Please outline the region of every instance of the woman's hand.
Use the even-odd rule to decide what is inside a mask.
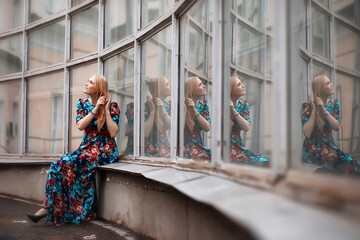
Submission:
[[[97,101],[95,108],[94,107],[95,112],[97,112],[101,106],[105,106],[106,102],[106,100],[105,96],[101,96],[103,97],[100,97]]]
[[[159,107],[163,108],[164,104],[162,100],[158,97],[157,97],[154,99],[155,105],[158,109]]]
[[[150,112],[151,113],[155,111],[155,107],[151,97],[148,95],[147,94],[146,98]]]
[[[190,109],[195,110],[195,105],[194,101],[190,98],[187,98],[185,101],[185,103],[186,107]]]
[[[230,101],[229,99],[229,104],[230,110],[233,110],[234,108],[234,104],[231,99]]]
[[[315,103],[314,105],[315,100],[312,100],[310,93],[308,96],[308,100],[310,104],[311,110],[312,112],[316,111]]]

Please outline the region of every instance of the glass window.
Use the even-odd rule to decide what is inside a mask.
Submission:
[[[336,64],[351,70],[358,70],[360,73],[360,32],[357,33],[339,23],[335,23],[335,60]]]
[[[312,7],[312,44],[313,52],[318,55],[327,59],[329,59],[330,55],[329,52],[330,44],[329,46],[330,40],[330,20],[327,16],[316,9],[316,8]]]
[[[28,91],[27,102],[28,107],[27,126],[27,153],[52,154],[59,154],[63,153],[63,105],[64,75],[62,71],[28,79],[27,84]]]
[[[314,0],[318,2],[319,2],[319,3],[327,8],[329,8],[329,0]]]
[[[181,55],[180,76],[180,105],[179,109],[180,117],[180,128],[179,157],[187,159],[211,161],[211,158],[211,107],[212,83],[210,70],[212,69],[211,57],[212,29],[212,10],[210,7],[210,1],[206,0],[201,0],[196,2],[181,19],[181,34],[182,36],[180,44]]]
[[[109,84],[109,93],[112,94],[112,99],[118,103],[121,112],[119,120],[119,124],[120,128],[116,140],[120,154],[133,155],[133,148],[134,144],[133,139],[134,115],[134,50],[131,49],[105,60],[104,65],[104,75],[107,79]]]
[[[74,6],[86,1],[87,0],[72,0],[72,6]]]
[[[340,130],[336,134],[336,142],[338,147],[343,151],[350,154],[355,160],[360,161],[360,97],[360,79],[353,78],[340,74],[336,74],[336,97],[339,101],[341,120],[341,126]]]
[[[141,154],[147,156],[169,158],[170,154],[171,124],[171,68],[172,36],[171,25],[146,41],[142,46],[142,54],[144,61],[142,67],[142,86],[141,90],[142,102],[143,104],[141,110],[142,112],[141,117],[142,121],[141,136]]]
[[[142,26],[146,25],[160,16],[166,12],[169,11],[172,5],[172,0],[142,0],[141,3],[142,14],[141,16],[142,22]]]
[[[299,33],[299,41],[301,46],[307,49],[308,48],[307,41],[307,1],[305,0],[300,0],[299,4],[300,10],[300,17],[299,28],[300,32]]]
[[[24,0],[0,0],[0,23],[1,21],[0,28],[0,32],[6,31],[17,27],[23,26],[24,10]]]
[[[19,72],[23,71],[22,70],[22,56],[23,52],[22,49],[23,43],[23,39],[22,35],[18,35],[3,39],[0,40],[0,75],[4,75]]]
[[[135,12],[134,7],[135,1],[131,0],[110,0],[105,2],[105,43],[104,47],[107,47],[119,41],[132,34],[134,29],[134,20],[133,22]]]
[[[3,114],[0,114],[0,153],[21,153],[20,147],[21,137],[20,138],[21,121],[22,97],[22,93],[21,80],[11,80],[13,81],[0,82],[0,112]]]
[[[235,0],[235,9],[240,16],[248,21],[249,21],[255,25],[260,27],[261,25],[261,20],[262,12],[261,5],[262,1],[258,0]]]
[[[95,6],[77,14],[72,17],[71,38],[71,54],[72,58],[77,58],[90,53],[96,52],[98,49],[98,5]]]
[[[38,20],[49,16],[66,8],[66,1],[62,0],[29,0],[29,7],[30,11],[29,18],[29,23],[33,22]]]
[[[98,69],[97,63],[87,65],[78,67],[71,69],[70,74],[70,114],[69,112],[70,119],[69,124],[70,122],[69,133],[69,140],[70,152],[76,150],[79,146],[82,140],[84,133],[77,128],[76,121],[76,115],[77,103],[79,98],[84,99],[88,97],[87,95],[83,93],[85,84],[92,75],[97,73]]]
[[[345,1],[341,0],[336,0],[334,1],[333,2],[333,6],[334,12],[335,12],[345,18],[352,21],[358,25],[359,27],[360,23],[360,1],[356,0],[349,0]]]
[[[331,76],[331,70],[325,67],[321,66],[317,64],[313,64],[313,78],[315,78],[317,76],[322,75],[326,75],[330,80]]]
[[[29,63],[29,69],[33,69],[57,63],[64,62],[65,31],[65,21],[61,21],[56,23],[31,32],[29,32],[29,51],[28,55]]]

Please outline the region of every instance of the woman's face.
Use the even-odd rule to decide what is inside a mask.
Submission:
[[[196,87],[194,91],[194,95],[197,97],[201,97],[206,95],[206,90],[205,86],[199,78],[197,78],[197,83]]]
[[[328,96],[330,96],[334,94],[335,92],[334,86],[333,83],[332,84],[328,78],[325,78],[325,82],[324,87],[322,91],[323,95]]]
[[[91,95],[96,94],[97,92],[95,85],[95,76],[93,76],[85,83],[85,87],[83,92],[86,94]]]
[[[234,86],[233,92],[234,96],[237,97],[237,98],[246,94],[245,87],[245,86],[237,77],[235,87]]]
[[[167,97],[171,95],[171,87],[169,82],[166,78],[164,84],[162,87],[161,92],[164,97]]]

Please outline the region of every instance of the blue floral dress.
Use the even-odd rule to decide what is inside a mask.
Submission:
[[[107,130],[106,122],[100,131],[97,130],[97,121],[98,115],[96,115],[85,131],[83,139],[78,149],[69,154],[65,154],[61,159],[52,163],[50,167],[46,184],[44,206],[49,208],[49,213],[46,218],[57,225],[61,225],[67,222],[72,223],[77,223],[86,222],[95,218],[97,208],[96,199],[96,178],[95,169],[99,166],[114,162],[118,159],[118,152],[115,139],[110,137]],[[77,103],[77,111],[76,122],[82,119],[89,114],[95,108],[90,103],[88,99],[85,100],[79,99]],[[110,113],[113,121],[119,126],[119,117],[120,111],[116,102],[111,102]]]
[[[167,137],[165,124],[162,131],[158,130],[157,124],[155,122],[149,136],[145,140],[145,156],[163,157],[166,158],[170,157],[170,145]],[[125,114],[127,118],[129,126],[129,131],[126,135],[128,136],[128,143],[125,152],[129,155],[133,155],[133,137],[134,115],[134,103],[132,102],[127,105],[127,110]],[[164,101],[164,109],[167,114],[171,117],[171,101]],[[145,104],[145,117],[144,121],[147,122],[150,112],[147,102]]]
[[[360,163],[355,161],[352,156],[341,151],[335,144],[332,134],[332,130],[329,125],[327,121],[324,121],[323,130],[321,132],[316,123],[310,138],[305,138],[302,153],[303,157],[303,161],[312,164],[322,167],[326,171],[333,173],[349,175],[356,175],[360,173]],[[340,108],[339,104],[337,100],[329,100],[329,101],[325,108],[335,119],[341,122],[340,113]],[[301,118],[302,122],[302,128],[307,123],[310,117],[311,113],[311,107],[309,101],[302,104]]]
[[[242,130],[234,118],[232,121],[232,125],[230,143],[231,141],[230,159],[232,162],[260,166],[269,166],[270,162],[269,159],[261,155],[258,155],[252,152],[245,148],[241,136],[241,130]],[[235,109],[247,122],[251,123],[249,112],[249,105],[247,101],[241,102],[243,101],[238,101],[236,107],[235,105]]]
[[[198,124],[195,119],[194,124],[193,130],[192,133],[186,123],[185,125],[184,134],[184,158],[187,158],[197,160],[206,160],[210,161],[211,157],[211,150],[204,146],[203,140],[201,135],[203,130],[201,128],[199,124]],[[207,121],[211,123],[210,115],[209,110],[209,106],[206,101],[198,101],[198,105],[197,103],[196,109],[202,117],[206,119]]]

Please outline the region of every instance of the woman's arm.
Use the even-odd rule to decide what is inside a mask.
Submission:
[[[233,117],[233,118],[242,130],[246,132],[249,130],[251,125],[249,121],[248,121],[242,116],[241,116],[239,112],[237,112],[232,101],[230,99],[230,111]],[[231,123],[232,125],[232,122]]]
[[[161,99],[157,97],[155,100],[156,110],[161,118],[164,122],[166,127],[166,131],[168,129],[170,129],[171,125],[171,118],[167,113],[164,108],[164,104]]]
[[[195,103],[193,106],[191,104],[191,109],[193,116],[193,120],[197,122],[202,130],[206,131],[206,132],[210,131],[211,127],[211,123],[198,112],[195,107]]]
[[[147,97],[147,101],[150,113],[148,118],[144,125],[145,131],[145,137],[149,137],[149,135],[153,127],[155,115],[155,108],[153,103],[152,100],[148,94]]]
[[[80,131],[83,131],[91,122],[98,111],[101,105],[104,105],[106,100],[105,97],[100,97],[97,102],[95,108],[86,116],[82,119],[77,122],[77,126]]]

